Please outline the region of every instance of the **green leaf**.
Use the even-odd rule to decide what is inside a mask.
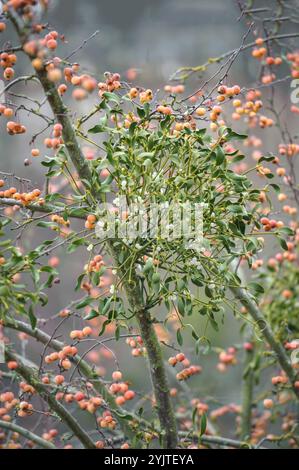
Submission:
[[[99,316],[100,315],[99,312],[95,311],[97,310],[92,309],[90,313],[86,316],[85,315],[84,320],[91,320]]]
[[[111,304],[113,300],[113,297],[109,297],[106,301],[104,306],[101,312],[102,315],[106,315],[109,310]]]
[[[269,156],[265,155],[267,156],[261,156],[263,157],[259,158],[258,163],[260,163],[264,161],[270,162],[274,160],[275,158],[274,156],[270,155],[271,156],[267,155]]]
[[[76,309],[81,309],[89,305],[90,305],[93,300],[93,298],[89,296],[84,299],[84,300],[80,302],[76,305]]]
[[[88,133],[95,134],[101,133],[105,131],[108,120],[107,116],[103,116],[99,121],[99,124],[96,125],[92,128],[88,130]]]
[[[177,341],[180,346],[184,345],[183,344],[183,339],[180,329],[178,329],[176,334],[177,338]]]
[[[268,185],[271,186],[277,194],[278,193],[280,192],[280,186],[276,184],[272,183]]]
[[[206,431],[207,427],[207,418],[205,413],[203,413],[200,420],[200,437],[204,435]]]
[[[263,286],[255,282],[251,282],[248,284],[248,288],[256,292],[257,293],[262,294],[264,293],[264,289]]]
[[[139,107],[137,107],[137,112],[138,116],[142,119],[144,118],[146,114],[144,109]]]
[[[227,140],[243,140],[247,139],[248,136],[247,135],[239,134],[233,131],[229,128],[228,130],[227,128],[227,134],[226,136]]]
[[[281,247],[286,251],[288,251],[288,246],[286,241],[285,240],[285,239],[278,237],[279,242]]]
[[[103,323],[101,331],[100,331],[98,336],[103,336],[101,335],[105,332],[106,326],[107,326],[112,322],[109,320],[105,320],[105,322]]]
[[[278,230],[280,232],[278,233],[284,234],[288,236],[294,236],[295,232],[291,228],[287,227],[283,227]]]
[[[114,102],[118,104],[120,103],[120,100],[118,96],[114,93],[108,92],[104,92],[102,96],[107,100],[110,101]]]
[[[220,146],[218,146],[216,150],[216,163],[217,165],[221,165],[224,162],[225,158],[225,153],[222,147]]]
[[[178,299],[178,309],[179,313],[183,316],[185,315],[185,305],[183,300],[180,296]]]
[[[36,316],[34,315],[33,308],[34,307],[30,306],[28,312],[28,314],[31,326],[33,330],[36,328],[37,320]]]
[[[105,131],[104,127],[100,125],[95,125],[94,127],[88,130],[88,133],[93,134],[97,134],[101,133]]]

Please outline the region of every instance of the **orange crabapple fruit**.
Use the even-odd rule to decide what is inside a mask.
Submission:
[[[105,442],[101,440],[97,441],[95,443],[96,448],[99,449],[104,449],[105,447]]]
[[[131,88],[129,92],[129,97],[132,99],[134,99],[138,97],[138,92],[137,88]]]
[[[123,376],[121,372],[122,371],[114,371],[112,374],[112,378],[114,381],[118,381],[122,380],[122,376]]]
[[[65,379],[63,375],[56,375],[54,379],[54,380],[56,384],[56,385],[60,385],[64,383]]]
[[[92,334],[92,328],[88,326],[87,326],[83,328],[82,332],[84,337],[89,336]]]
[[[270,409],[273,408],[274,404],[273,400],[271,399],[264,399],[263,404],[266,409]]]
[[[71,339],[75,340],[79,340],[83,338],[83,334],[81,330],[72,330],[69,335]]]
[[[69,370],[72,366],[72,365],[69,359],[65,358],[66,359],[62,359],[60,362],[61,367],[65,370]]]
[[[15,361],[9,361],[7,364],[8,369],[13,370],[17,369],[18,367],[18,363]]]
[[[31,152],[32,157],[39,157],[40,155],[40,150],[36,148],[34,149],[32,149]]]
[[[121,406],[125,404],[126,400],[124,397],[125,396],[119,396],[115,398],[115,403],[119,406]]]
[[[135,397],[135,392],[131,390],[127,390],[124,394],[124,397],[126,401],[133,400]]]

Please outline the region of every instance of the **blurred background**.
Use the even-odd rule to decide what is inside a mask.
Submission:
[[[162,88],[175,70],[182,66],[201,64],[209,58],[238,47],[247,28],[242,21],[237,21],[239,11],[234,0],[128,0],[124,1],[90,0],[52,0],[49,15],[49,22],[58,31],[65,34],[66,44],[58,50],[58,55],[65,56],[70,53],[95,31],[100,33],[71,59],[80,62],[82,68],[90,71],[100,82],[106,70],[120,73],[124,78],[132,68],[137,70],[136,82],[153,89]],[[186,350],[192,362],[203,365],[203,374],[190,380],[192,392],[187,401],[193,396],[211,404],[211,407],[232,403],[240,404],[241,374],[242,366],[231,367],[223,376],[216,371],[217,356],[196,356],[191,338],[186,337]],[[31,131],[23,137],[9,137],[2,124],[0,130],[0,171],[11,172],[31,180],[34,187],[41,187],[43,169],[38,158],[34,160],[30,166],[24,167],[24,159],[30,158],[29,140],[35,129],[40,129],[40,121],[30,116],[26,122]],[[72,299],[76,276],[80,274],[86,259],[86,251],[82,249],[73,254],[60,258],[60,284],[51,288],[49,304],[38,313],[41,318],[49,318],[67,305]],[[129,347],[117,342],[115,349],[121,366],[127,377],[141,393],[149,390],[149,375],[142,358],[131,359]],[[220,332],[210,331],[206,333],[213,345],[226,348],[235,343],[242,343],[239,331],[241,324],[235,321],[230,311],[226,313]],[[257,79],[257,65],[248,59],[248,54],[242,54],[236,62],[231,73],[231,84],[237,83],[245,86]],[[31,241],[44,238],[44,230],[27,228],[18,242],[26,248],[31,246]],[[230,436],[234,417],[228,415],[222,422],[220,432]],[[265,145],[279,143],[279,138],[273,130],[265,134]],[[284,84],[279,90],[281,104],[289,100],[289,84]],[[114,368],[113,361],[102,356],[99,365],[109,370]],[[74,113],[79,115],[90,106],[84,102],[73,107]],[[31,344],[28,356],[37,357],[40,347]],[[30,70],[28,62],[20,60],[17,70]],[[37,95],[36,86],[29,84],[25,93]],[[200,332],[204,327],[197,318],[192,320]],[[42,147],[43,136],[33,146]],[[48,332],[53,328],[53,322],[46,325]],[[25,89],[19,86],[18,91],[24,93]],[[59,333],[63,335],[63,327]],[[69,321],[67,329],[71,326]]]

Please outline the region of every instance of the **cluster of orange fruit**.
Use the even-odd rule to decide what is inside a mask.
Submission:
[[[50,354],[45,357],[45,363],[47,364],[51,364],[57,361],[62,361],[67,358],[69,357],[73,357],[78,353],[78,349],[74,346],[68,345],[61,348],[63,349],[58,352],[54,352]]]
[[[11,421],[11,417],[8,413],[17,405],[19,401],[15,396],[13,392],[8,391],[0,394],[0,405],[1,403],[0,412],[0,416],[1,420],[8,422]]]
[[[13,66],[17,63],[17,57],[14,53],[10,53],[4,52],[0,55],[0,64],[3,69],[4,69],[3,76],[5,80],[10,80],[14,77],[15,73]]]
[[[288,53],[287,56],[287,60],[289,60],[291,64],[291,73],[293,78],[299,78],[299,52],[297,51],[298,52]]]
[[[66,81],[71,83],[74,87],[79,87],[74,90],[72,94],[73,98],[79,101],[85,99],[88,95],[88,93],[92,93],[97,87],[97,82],[94,78],[87,74],[79,75],[75,73],[79,71],[79,65],[75,63],[72,67],[68,67],[64,69],[64,75]],[[65,85],[61,85],[58,89],[60,94],[64,94],[66,91]]]
[[[181,353],[176,354],[178,355],[169,358],[168,363],[173,367],[175,367],[178,363],[182,363],[184,367],[184,369],[176,374],[176,378],[179,382],[180,381],[186,380],[192,376],[198,374],[202,372],[202,368],[200,366],[196,366],[194,365],[190,366],[190,362],[185,356],[185,354]]]
[[[124,382],[121,382],[122,378],[122,373],[119,371],[114,371],[112,374],[113,383],[109,386],[109,391],[114,395],[120,394],[116,397],[115,401],[117,405],[121,406],[127,401],[129,401],[135,398],[135,392],[131,390],[129,390],[128,384]]]
[[[51,429],[47,432],[45,432],[42,434],[42,438],[47,441],[52,442],[54,439],[58,434],[58,430],[56,429]]]
[[[19,417],[25,417],[30,416],[33,412],[33,405],[30,403],[26,401],[21,401],[18,407],[19,409],[17,413]]]
[[[131,338],[127,338],[126,340],[126,344],[130,346],[132,350],[131,353],[133,357],[143,356],[146,351],[144,347],[143,346],[143,341],[141,337],[139,336],[135,339]]]
[[[34,191],[28,192],[19,193],[15,187],[11,187],[6,190],[2,191],[0,191],[0,198],[12,198],[20,202],[25,206],[33,202],[37,202],[41,204],[45,201],[41,198],[39,198],[41,191],[37,189],[32,190]],[[0,187],[4,186],[4,181],[0,179]]]
[[[171,107],[169,106],[159,105],[157,108],[157,112],[165,115],[171,115],[173,111]]]
[[[115,420],[113,418],[110,411],[109,410],[105,410],[102,415],[103,416],[98,417],[97,420],[98,425],[102,428],[110,429],[111,430],[115,429],[115,428],[117,424]],[[96,447],[99,448],[103,448],[103,441],[99,441],[96,443]]]
[[[104,92],[112,92],[121,88],[120,78],[120,74],[118,73],[114,73],[106,72],[105,74],[106,78],[106,82],[100,82],[98,83],[99,93],[100,98]]]
[[[59,35],[57,31],[51,31],[42,39],[40,41],[41,46],[47,47],[47,48],[51,50],[55,50],[58,46],[58,42],[57,41],[59,37]]]
[[[21,401],[15,397],[14,392],[8,391],[0,394],[0,402],[2,406],[0,408],[0,416],[3,421],[10,422],[12,419],[9,412],[17,408],[17,415],[20,417],[25,417],[32,414],[33,408],[31,404],[26,401]],[[22,394],[27,393],[32,395],[35,391],[33,387],[24,382],[20,382],[20,390]],[[9,362],[14,362],[13,360]]]
[[[52,137],[48,138],[47,137],[44,141],[44,145],[48,148],[58,149],[63,143],[62,134],[63,128],[61,124],[58,123],[53,126]],[[39,155],[34,155],[37,156]]]
[[[9,1],[5,4],[7,5],[3,5],[3,12],[8,11],[9,7],[15,10],[25,10],[24,13],[28,15],[31,13],[31,7],[35,6],[37,4],[37,0],[7,0]],[[40,2],[41,6],[46,7],[48,4],[48,0],[40,0]]]
[[[280,144],[279,147],[279,151],[280,155],[285,155],[289,157],[299,154],[299,145],[297,144],[291,143],[293,144]]]
[[[13,109],[8,107],[3,104],[0,104],[0,115],[2,115],[8,118],[13,116],[13,113],[14,115]]]
[[[128,93],[131,100],[135,99],[138,97],[139,97],[140,103],[143,104],[150,102],[153,98],[153,91],[150,89],[140,91],[136,88],[132,87]]]
[[[58,392],[56,395],[56,399],[60,400],[65,399],[63,400],[67,403],[77,402],[81,410],[85,410],[92,414],[94,414],[99,407],[103,404],[103,399],[100,397],[92,397],[88,399],[85,398],[85,394],[81,393],[83,392],[78,392],[74,394],[72,393],[68,393],[64,394],[63,392]]]
[[[264,45],[264,39],[260,37],[258,38],[257,38],[255,42],[257,47],[255,47],[252,51],[252,55],[253,57],[261,60],[262,59],[266,56],[267,52],[267,48]]]
[[[87,269],[88,272],[98,272],[105,264],[101,255],[96,255],[89,263]]]
[[[178,381],[182,381],[186,380],[194,375],[200,374],[202,370],[202,367],[193,365],[189,367],[184,369],[178,373],[176,374],[176,378]]]
[[[42,60],[47,56],[48,51],[55,51],[58,45],[59,36],[58,32],[54,30],[48,33],[47,33],[45,37],[38,40],[31,40],[25,43],[23,47],[24,52],[30,56],[35,57],[32,63],[33,67],[37,70],[43,69],[43,64]],[[57,57],[56,60],[61,61]],[[40,29],[42,29],[42,25]]]
[[[9,135],[15,135],[22,134],[26,133],[27,130],[25,126],[13,121],[9,121],[7,124],[6,128]]]
[[[250,90],[246,95],[246,99],[244,103],[241,100],[237,99],[233,101],[233,106],[236,108],[232,116],[235,120],[239,119],[242,115],[246,115],[250,118],[254,118],[263,105],[263,103],[260,99],[262,93],[258,90]]]
[[[185,89],[185,86],[181,84],[173,86],[170,85],[166,85],[164,88],[164,91],[168,93],[175,94],[180,94],[184,93]]]
[[[226,372],[228,366],[230,365],[234,365],[237,363],[236,354],[236,348],[232,347],[230,347],[225,351],[221,351],[218,356],[219,362],[217,365],[217,368],[219,372]]]
[[[85,327],[81,330],[72,330],[70,333],[70,338],[73,340],[80,340],[91,335],[92,334],[92,330],[91,327],[87,326],[88,327]]]
[[[63,226],[68,227],[70,226],[70,221],[68,220],[66,220],[62,217],[56,214],[51,216],[51,221],[58,224]]]
[[[266,217],[262,217],[261,219],[261,223],[264,227],[265,232],[266,231],[270,231],[274,229],[278,229],[283,227],[284,225],[285,224],[281,221],[277,221],[273,219],[270,219]]]

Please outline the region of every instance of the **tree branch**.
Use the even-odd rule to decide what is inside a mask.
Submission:
[[[235,49],[221,55],[218,57],[211,58],[205,63],[201,65],[195,66],[187,66],[179,68],[170,78],[170,80],[185,80],[194,73],[199,72],[205,71],[208,66],[212,64],[218,63],[227,58],[235,53],[239,49]],[[277,40],[284,39],[290,39],[299,37],[299,33],[285,33],[283,34],[275,35],[264,38],[264,43],[266,43]],[[240,50],[242,52],[252,48],[257,45],[255,41],[247,44],[244,44]],[[179,74],[183,72],[185,72],[185,75],[177,77],[178,73]]]
[[[108,391],[105,384],[98,376],[84,359],[77,355],[69,359],[77,366],[80,371],[89,381],[93,383],[94,388],[103,398],[109,406],[110,410],[115,413],[118,420],[121,415],[126,415],[131,414],[117,405],[116,405],[114,397]],[[65,345],[64,343],[52,338],[47,334],[38,328],[32,329],[31,326],[23,322],[6,318],[4,321],[4,327],[16,330],[17,331],[23,332],[45,345],[47,345],[53,350],[58,352],[62,350]],[[127,420],[120,419],[120,425],[126,437],[132,437],[132,430]],[[132,420],[136,420],[139,424],[144,425],[148,430],[149,425],[145,420],[133,414],[132,415]]]
[[[46,449],[54,449],[56,448],[54,444],[40,437],[28,430],[16,424],[0,420],[0,428],[19,433],[21,435],[27,439],[30,440],[34,442],[39,446]]]
[[[274,334],[270,326],[267,322],[262,313],[258,307],[245,290],[240,287],[231,287],[231,290],[234,295],[247,309],[249,313],[256,323],[262,334],[270,346],[277,356],[278,361],[281,367],[286,374],[289,379],[294,392],[297,398],[299,399],[299,390],[295,386],[296,378],[296,374],[292,367],[287,355],[283,347],[280,343],[276,341]]]
[[[25,365],[20,356],[16,355],[6,348],[5,355],[7,361],[16,361],[18,365],[16,372],[24,378],[28,384],[30,384],[50,406],[68,427],[79,440],[85,448],[90,449],[95,448],[95,445],[86,432],[82,428],[74,417],[65,409],[63,405],[56,400],[54,396],[50,393],[45,385],[40,382],[37,373],[37,369]]]
[[[204,435],[199,438],[199,436],[195,434],[190,436],[190,433],[183,432],[179,432],[179,435],[190,439],[193,441],[196,440],[196,442],[200,442],[203,444],[213,444],[221,446],[230,447],[240,449],[244,449],[248,448],[253,449],[257,449],[257,447],[248,443],[218,436],[210,436]],[[259,449],[264,449],[263,447],[259,447]]]
[[[250,441],[251,435],[252,420],[251,422],[252,415],[252,402],[253,396],[254,376],[254,372],[251,365],[254,355],[254,351],[245,351],[246,356],[245,358],[243,379],[242,400],[241,425],[241,439]]]
[[[132,309],[135,313],[144,343],[147,350],[150,370],[153,387],[155,391],[156,404],[163,437],[163,448],[175,448],[178,440],[177,435],[176,423],[169,392],[169,387],[161,348],[155,331],[153,327],[150,311],[146,309],[142,301],[142,294],[139,287],[139,279],[135,272],[131,273],[131,278],[127,279],[125,264],[123,264],[120,273],[123,280],[122,283],[126,292],[127,297]],[[117,248],[111,244],[110,249],[113,258],[117,261],[119,257],[119,253]]]
[[[9,198],[0,198],[0,205],[7,206],[17,206],[24,209],[27,209],[33,212],[38,212],[48,214],[58,214],[64,212],[69,209],[71,211],[68,214],[69,217],[84,220],[86,220],[86,217],[75,212],[78,209],[65,206],[66,207],[57,206],[50,204],[42,204],[42,205],[34,203],[27,204],[25,207],[22,202]],[[84,208],[79,208],[82,209]]]

